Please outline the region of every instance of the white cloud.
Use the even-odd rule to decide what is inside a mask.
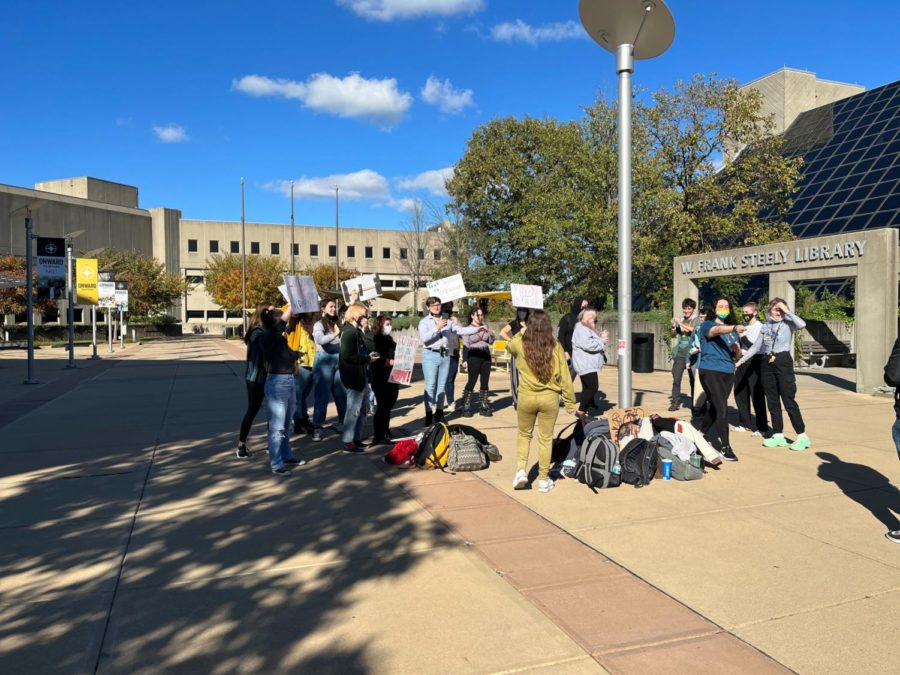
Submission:
[[[428,16],[449,16],[465,13],[470,14],[484,9],[484,0],[337,0],[338,4],[349,8],[358,15],[368,19],[383,21],[392,21],[398,19],[413,19]]]
[[[449,79],[441,80],[431,74],[420,92],[423,100],[431,105],[437,105],[442,112],[449,114],[458,114],[466,108],[474,105],[473,96],[474,92],[470,89],[459,90],[454,88]]]
[[[294,192],[297,197],[320,198],[333,198],[335,194],[335,185],[339,187],[340,198],[353,201],[366,200],[392,200],[388,180],[380,174],[370,169],[364,169],[356,172],[344,174],[334,174],[322,177],[302,177],[294,180]],[[286,196],[290,196],[290,180],[278,180],[264,184],[263,189],[280,192]]]
[[[184,127],[177,124],[171,123],[164,126],[154,126],[153,130],[160,142],[167,143],[178,143],[188,141],[189,137]]]
[[[286,79],[275,79],[258,75],[248,75],[232,82],[232,89],[257,97],[274,96],[301,101],[305,106],[317,111],[330,113],[345,118],[364,118],[388,128],[401,121],[405,116],[412,102],[412,95],[398,89],[397,80],[392,78],[378,79],[367,79],[354,72],[341,79],[323,72],[312,75],[305,83]]]
[[[448,180],[452,178],[454,173],[454,167],[445,167],[447,168],[426,171],[415,176],[397,180],[397,187],[403,190],[418,190],[422,189],[427,190],[435,196],[444,197],[448,196],[445,184]]]
[[[497,41],[508,42],[524,42],[533,46],[543,42],[557,42],[569,39],[583,39],[587,37],[587,33],[579,23],[574,21],[557,22],[538,26],[532,26],[518,18],[516,21],[499,24],[491,27],[491,38]]]

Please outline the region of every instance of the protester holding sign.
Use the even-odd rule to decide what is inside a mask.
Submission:
[[[399,384],[390,382],[389,378],[394,362],[396,344],[391,335],[392,329],[390,316],[380,315],[373,321],[374,345],[378,358],[372,365],[372,387],[376,400],[376,410],[373,421],[374,429],[373,445],[389,443],[393,440],[390,433],[390,415],[399,395]]]
[[[488,400],[489,392],[489,381],[491,370],[491,346],[495,340],[494,333],[485,324],[483,311],[479,306],[470,311],[469,318],[469,325],[479,328],[478,332],[463,337],[463,341],[467,349],[467,361],[468,381],[464,389],[463,396],[462,411],[464,416],[468,417],[472,416],[471,402],[475,385],[480,376],[481,381],[480,398],[480,415],[485,416],[493,416]]]
[[[422,360],[422,365],[425,382],[425,424],[430,425],[435,421],[443,420],[446,382],[450,365],[449,340],[458,338],[456,336],[473,334],[480,329],[471,326],[463,327],[447,314],[442,314],[442,303],[440,298],[431,295],[424,304],[429,314],[419,322],[419,334],[424,346]]]
[[[592,406],[599,387],[599,373],[606,360],[604,351],[609,338],[608,331],[599,331],[597,327],[597,311],[589,307],[580,312],[577,323],[573,331],[572,340],[571,365],[580,378],[582,387],[581,398],[578,414],[582,419],[586,416],[588,409]]]
[[[337,316],[337,306],[334,300],[322,300],[321,305],[321,319],[314,324],[313,337],[316,344],[316,356],[313,368],[314,390],[313,441],[323,440],[322,430],[325,420],[329,398],[333,397],[337,408],[338,422],[334,428],[342,433],[346,406],[346,391],[341,381],[339,366],[339,357],[341,340],[339,320]]]

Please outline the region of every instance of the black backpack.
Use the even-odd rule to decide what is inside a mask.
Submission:
[[[576,461],[575,477],[594,491],[599,488],[619,487],[621,480],[621,476],[613,470],[618,460],[618,451],[610,436],[610,428],[607,419],[599,419],[589,422],[583,429],[584,440],[581,442]]]
[[[631,440],[621,452],[619,456],[619,460],[621,467],[621,481],[633,485],[638,488],[648,485],[653,479],[656,473],[658,460],[657,439],[648,440],[636,438]]]

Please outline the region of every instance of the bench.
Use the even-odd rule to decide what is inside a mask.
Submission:
[[[855,356],[851,352],[850,341],[830,340],[822,343],[816,340],[806,340],[801,342],[801,359],[805,360],[810,368],[821,369],[828,365],[837,366],[843,365],[843,361],[848,357],[853,361]]]

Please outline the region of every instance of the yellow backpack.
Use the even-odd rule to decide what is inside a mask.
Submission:
[[[428,429],[420,442],[414,458],[417,467],[427,469],[436,469],[446,467],[450,448],[450,434],[446,424],[439,422]]]

